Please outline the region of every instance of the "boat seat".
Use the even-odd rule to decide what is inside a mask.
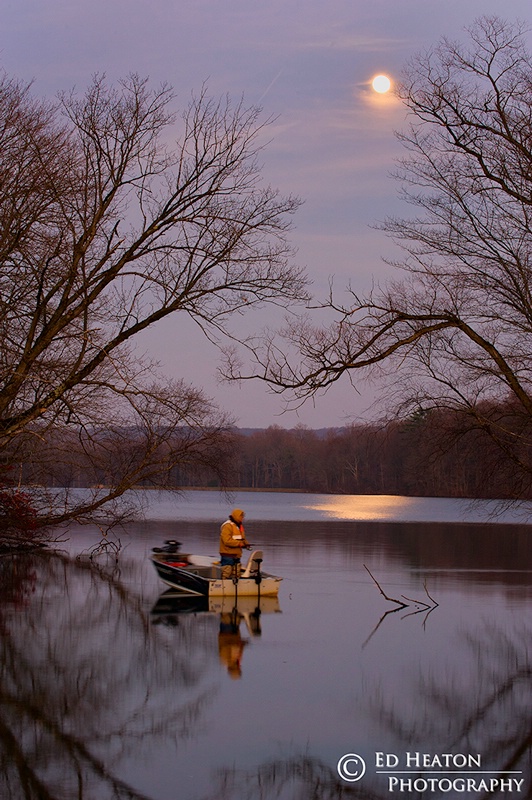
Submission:
[[[214,556],[189,555],[188,558],[189,564],[196,566],[212,566],[220,563],[218,559],[218,562]]]
[[[251,574],[257,570],[257,564],[255,563],[257,559],[263,559],[263,551],[259,550],[254,550],[250,555],[248,561],[244,570],[241,574],[241,578],[248,578]]]

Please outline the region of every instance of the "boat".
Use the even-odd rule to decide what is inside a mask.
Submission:
[[[152,549],[151,558],[159,578],[170,587],[192,595],[208,597],[260,597],[277,596],[282,578],[263,572],[261,567],[263,559],[263,550],[252,551],[246,565],[240,569],[239,575],[236,570],[230,578],[222,577],[222,568],[218,557],[181,553],[181,543],[174,540],[166,540],[164,548],[156,547]]]

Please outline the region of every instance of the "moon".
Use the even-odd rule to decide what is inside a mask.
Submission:
[[[380,74],[373,78],[371,85],[376,93],[383,94],[389,91],[391,87],[391,80],[385,74]]]

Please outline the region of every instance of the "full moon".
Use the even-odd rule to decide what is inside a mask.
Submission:
[[[372,81],[372,88],[378,93],[383,94],[389,91],[391,87],[391,82],[389,78],[385,75],[377,75]]]

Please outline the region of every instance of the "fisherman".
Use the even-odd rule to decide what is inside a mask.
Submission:
[[[239,509],[233,509],[227,521],[222,524],[220,532],[220,551],[222,571],[222,578],[240,577],[240,563],[243,549],[251,549],[251,544],[246,540],[243,521],[245,515],[243,510]]]

